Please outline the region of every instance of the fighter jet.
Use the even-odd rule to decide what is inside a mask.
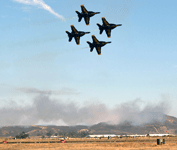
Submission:
[[[87,43],[88,43],[90,48],[90,52],[92,52],[94,48],[95,47],[97,51],[98,55],[101,55],[101,47],[102,47],[107,44],[110,43],[112,42],[110,42],[98,41],[96,37],[93,35],[92,34],[93,43],[90,43],[88,40]]]
[[[89,24],[90,17],[94,16],[95,14],[99,14],[100,12],[87,11],[85,7],[83,6],[85,5],[81,5],[81,8],[82,12],[81,13],[77,11],[76,12],[78,15],[78,19],[79,17],[78,22],[80,22],[81,21],[83,17],[84,17],[84,18],[86,25],[90,25]]]
[[[71,33],[67,31],[65,32],[67,33],[69,38],[69,42],[71,42],[72,38],[74,37],[77,45],[81,44],[80,43],[80,37],[86,34],[89,34],[90,32],[77,31],[75,27],[73,26],[75,25],[71,25],[72,32]]]
[[[118,25],[114,24],[109,24],[103,16],[102,19],[103,25],[101,25],[97,23],[98,26],[100,31],[100,33],[101,35],[104,29],[106,33],[108,38],[112,37],[111,36],[111,30],[117,27],[118,26],[122,26],[122,24],[116,24]]]

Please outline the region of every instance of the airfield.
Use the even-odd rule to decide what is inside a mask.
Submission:
[[[138,137],[132,138],[128,137],[118,138],[110,138],[112,139],[104,138],[72,138],[65,140],[65,144],[60,141],[62,139],[41,139],[37,138],[23,139],[15,139],[17,140],[12,139],[8,139],[6,144],[2,143],[5,139],[0,139],[0,149],[7,150],[24,150],[28,149],[39,150],[57,150],[55,149],[64,150],[114,150],[144,150],[142,149],[151,150],[153,149],[158,150],[176,150],[177,148],[177,138],[176,136],[174,137]],[[159,145],[157,145],[157,139],[159,139],[160,138],[165,139],[165,144]]]

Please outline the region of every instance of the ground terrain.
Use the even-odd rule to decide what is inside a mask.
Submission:
[[[57,150],[55,149],[62,150],[112,150],[141,150],[145,149],[150,150],[154,149],[157,150],[176,150],[177,148],[177,137],[163,137],[161,138],[165,139],[165,144],[161,145],[157,145],[157,138],[160,138],[158,137],[139,137],[133,138],[125,137],[123,138],[115,138],[109,139],[105,138],[99,139],[100,138],[95,139],[87,138],[75,138],[67,140],[66,141],[65,143],[61,143],[59,139],[32,139],[34,138],[28,139],[21,139],[23,140],[17,139],[18,140],[11,139],[7,139],[6,138],[7,144],[2,143],[5,139],[0,139],[0,149],[5,150],[25,150],[29,149],[34,150]]]

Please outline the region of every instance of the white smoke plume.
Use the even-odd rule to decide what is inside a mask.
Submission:
[[[45,3],[43,0],[13,0],[13,1],[28,5],[35,5],[41,7],[46,10],[50,12],[50,13],[63,20],[65,20],[65,18],[61,15],[55,12],[51,7],[46,4]]]
[[[118,124],[126,122],[130,122],[131,124],[136,126],[156,122],[156,121],[160,122],[164,122],[166,118],[166,114],[169,112],[170,108],[166,99],[162,98],[157,104],[146,103],[140,99],[138,99],[128,102],[120,104],[113,108],[108,108],[105,104],[101,103],[92,103],[90,104],[86,103],[80,108],[76,103],[72,102],[68,102],[64,103],[61,99],[55,99],[51,98],[51,94],[56,94],[59,96],[63,94],[65,95],[72,94],[81,94],[70,89],[64,89],[60,91],[44,91],[36,89],[26,88],[24,89],[16,89],[28,94],[34,94],[37,96],[33,100],[32,105],[28,105],[24,107],[20,106],[13,101],[6,105],[8,107],[0,107],[0,126],[13,125],[31,125],[48,124],[50,123],[54,125],[59,125],[63,124],[68,125],[76,125],[83,124],[90,125],[95,124],[101,122],[106,122],[112,124]],[[144,106],[143,108],[141,107],[142,103]]]

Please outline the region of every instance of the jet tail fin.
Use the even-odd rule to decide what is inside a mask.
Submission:
[[[99,24],[97,23],[98,26],[100,31],[100,33],[101,35],[103,31],[103,27]]]
[[[67,33],[69,38],[69,42],[71,42],[72,38],[73,38],[70,32],[66,31],[66,33]]]
[[[88,43],[90,48],[90,52],[92,52],[94,47],[93,44],[88,41],[86,42]]]
[[[70,33],[67,31],[66,32],[69,36]]]
[[[78,21],[79,23],[82,19],[82,16],[80,12],[76,11],[76,13],[77,13],[79,18]]]

